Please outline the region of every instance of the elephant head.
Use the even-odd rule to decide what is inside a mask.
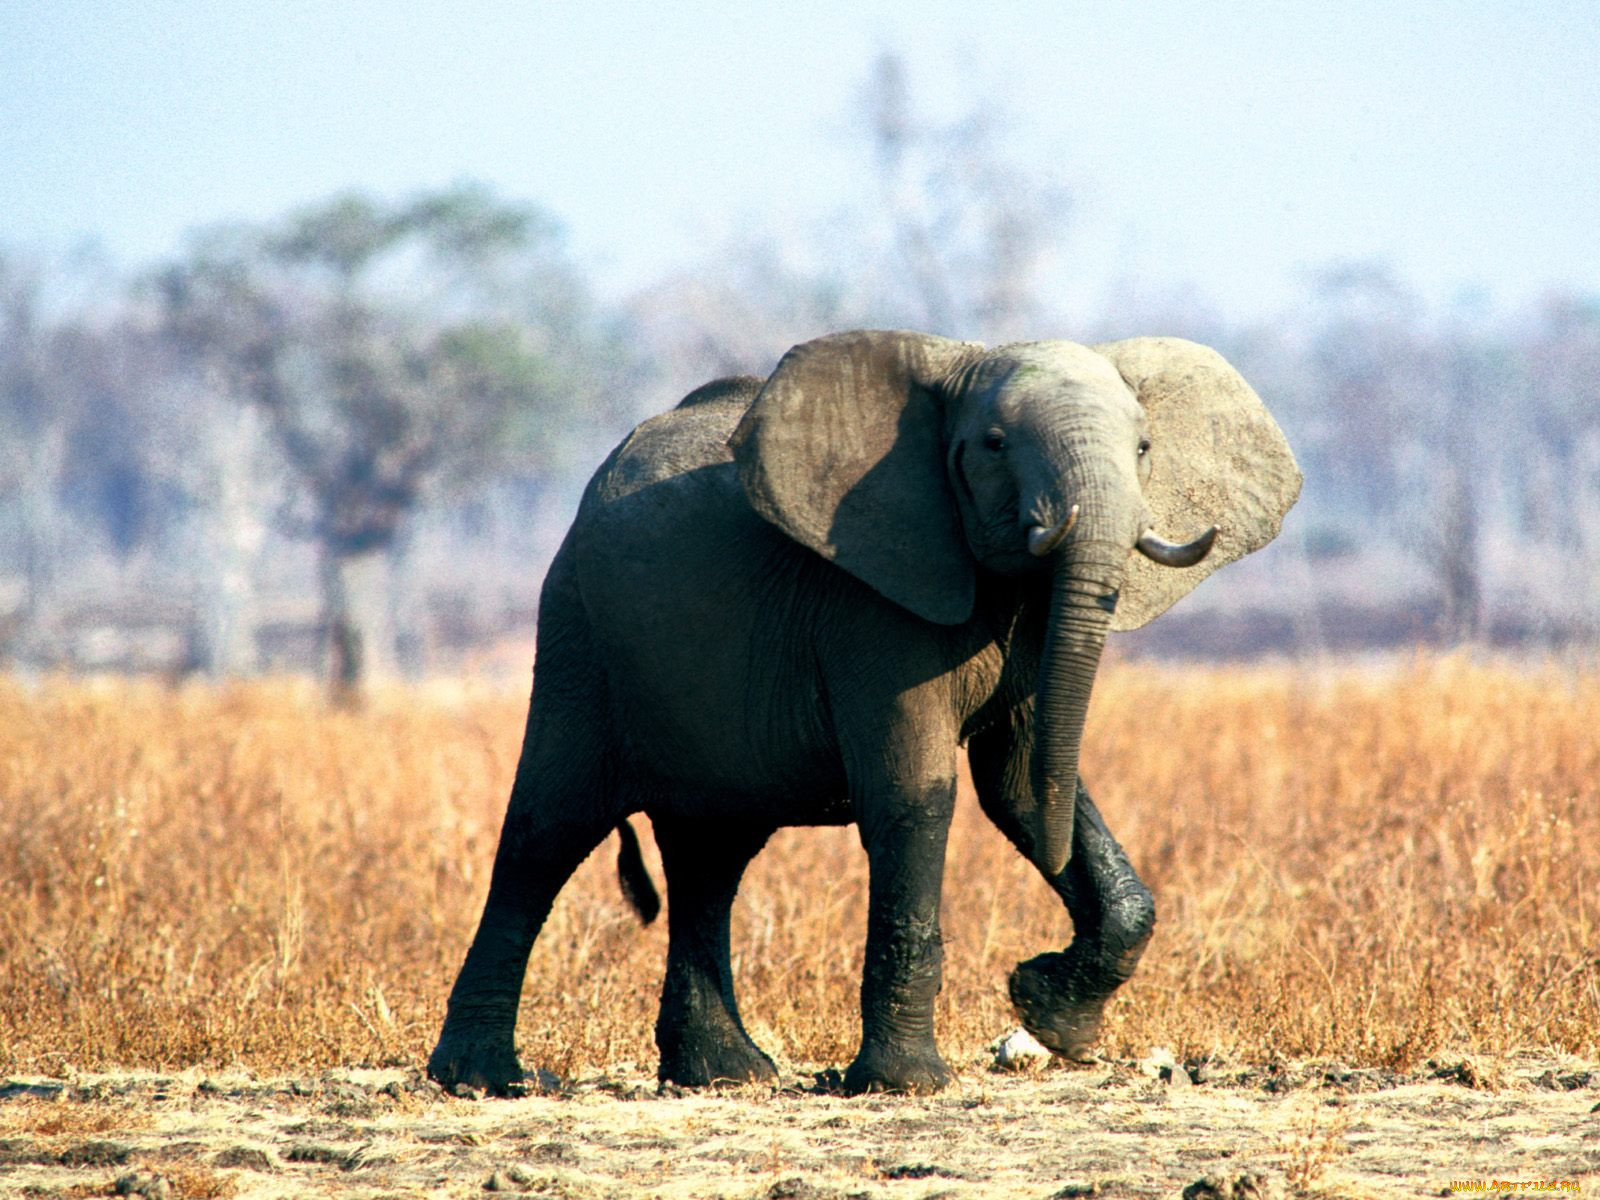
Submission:
[[[1134,629],[1160,614],[1214,569],[1270,542],[1299,491],[1300,474],[1282,434],[1250,387],[1219,354],[1203,346],[1172,338],[1138,338],[1088,347],[1060,340],[996,347],[905,332],[853,332],[826,337],[792,348],[763,386],[731,440],[742,484],[755,510],[794,538],[910,611],[937,624],[958,625],[972,618],[978,574],[1050,574],[1050,604],[1036,689],[1031,811],[1018,813],[1034,863],[1053,877],[1070,855],[1079,746],[1090,692],[1108,629]]]

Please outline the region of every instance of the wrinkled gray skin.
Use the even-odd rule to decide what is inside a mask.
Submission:
[[[1214,353],[1182,342],[1146,338],[1094,349],[1057,341],[997,348],[904,333],[853,333],[796,346],[769,379],[719,380],[637,429],[597,472],[543,588],[529,721],[481,922],[455,986],[429,1074],[502,1093],[523,1076],[512,1041],[527,955],[558,891],[579,863],[632,812],[650,816],[667,877],[671,938],[657,1033],[661,1079],[687,1085],[770,1078],[775,1069],[741,1024],[729,969],[729,911],[744,868],[778,826],[857,823],[871,870],[860,1051],[843,1077],[847,1090],[937,1090],[951,1079],[935,1043],[932,1015],[941,975],[940,890],[960,746],[966,745],[982,808],[1063,899],[1076,928],[1070,947],[1017,966],[1010,991],[1025,1025],[1058,1055],[1083,1056],[1096,1036],[1106,998],[1131,974],[1154,926],[1153,902],[1077,778],[1078,748],[1091,685],[1126,575],[1139,622],[1168,605],[1213,566],[1269,541],[1299,487],[1292,457],[1254,395]],[[1183,553],[1153,537],[1144,546],[1179,562],[1211,548],[1209,525],[1223,527],[1208,565],[1160,568],[1135,588],[1129,553],[1149,531],[1196,541]],[[651,892],[629,832],[620,866],[633,895]],[[1169,587],[1164,572],[1193,578]]]

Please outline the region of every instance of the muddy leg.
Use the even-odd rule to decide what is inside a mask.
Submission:
[[[1074,922],[1074,939],[1064,952],[1045,953],[1018,965],[1009,979],[1010,996],[1026,1028],[1053,1052],[1067,1058],[1085,1060],[1098,1036],[1107,999],[1132,975],[1154,929],[1154,901],[1080,781],[1077,788],[1072,856],[1061,873],[1047,881],[1063,900]],[[975,784],[984,810],[1024,853],[1026,836],[1013,814],[1019,803],[1032,803],[1025,790],[1029,785],[1030,730],[1024,713],[1010,728],[992,731],[971,739],[970,756]]]
[[[941,889],[947,836],[954,798],[954,779],[926,784],[917,798],[897,797],[880,807],[880,815],[862,820],[862,834],[870,866],[868,931],[861,998],[863,1035],[861,1050],[843,1076],[848,1092],[883,1091],[930,1092],[948,1086],[953,1076],[938,1050],[933,1027],[934,1003],[942,981]]]

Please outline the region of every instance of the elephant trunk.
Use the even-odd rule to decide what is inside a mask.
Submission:
[[[1055,562],[1049,613],[1036,688],[1031,780],[1035,806],[1028,821],[1031,838],[1028,853],[1035,866],[1050,879],[1059,874],[1071,855],[1080,745],[1090,696],[1116,599],[1117,566],[1095,567],[1077,550],[1061,554]]]

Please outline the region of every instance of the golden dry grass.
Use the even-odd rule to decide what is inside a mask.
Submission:
[[[1083,761],[1091,789],[1156,894],[1161,924],[1140,972],[1114,1005],[1103,1048],[1125,1056],[1161,1043],[1182,1055],[1317,1057],[1407,1069],[1428,1056],[1600,1051],[1600,670],[1477,665],[1454,657],[1372,667],[1183,669],[1108,664],[1097,688]],[[362,713],[329,711],[308,685],[283,682],[219,687],[0,681],[0,1072],[233,1064],[264,1070],[423,1061],[481,903],[521,730],[525,697],[488,689],[431,687],[380,694]],[[752,868],[735,912],[735,967],[747,1019],[763,1046],[796,1064],[844,1064],[854,1051],[866,870],[853,829],[784,830]],[[627,1061],[653,1065],[652,1023],[666,945],[663,927],[641,930],[624,905],[612,871],[612,842],[585,865],[563,895],[532,956],[519,1035],[525,1061],[565,1073]],[[1014,961],[1065,943],[1071,928],[1058,903],[966,797],[952,835],[946,886],[946,980],[939,1015],[942,1044],[957,1069],[973,1065],[989,1040],[1013,1024],[1003,981]]]

